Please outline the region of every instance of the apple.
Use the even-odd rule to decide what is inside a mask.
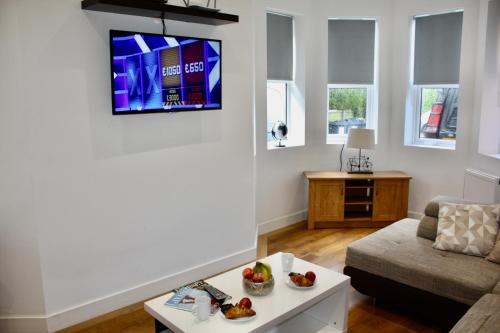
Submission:
[[[244,308],[250,309],[252,307],[252,303],[250,299],[246,297],[240,300],[239,305],[240,306]]]
[[[248,279],[252,280],[251,279],[253,278],[254,274],[253,270],[250,268],[245,268],[242,273],[243,277],[243,278]]]
[[[309,281],[314,282],[316,278],[316,276],[314,272],[310,271],[309,271],[305,273],[305,279],[306,277]]]
[[[263,273],[259,273],[261,272],[257,273],[254,273],[252,280],[255,283],[260,283],[264,282],[264,278]]]

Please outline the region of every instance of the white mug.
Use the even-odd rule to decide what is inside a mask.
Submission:
[[[193,308],[193,313],[197,318],[198,320],[203,321],[207,320],[209,318],[211,310],[211,300],[210,296],[202,295],[195,298],[195,302]]]
[[[294,254],[292,253],[282,253],[281,260],[282,264],[282,268],[284,272],[289,272],[292,270],[294,258]]]

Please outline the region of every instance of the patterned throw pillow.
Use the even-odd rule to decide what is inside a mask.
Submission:
[[[488,205],[440,203],[438,226],[437,236],[433,247],[436,249],[449,251],[484,257],[491,251],[495,243],[499,228],[497,220],[500,213],[500,204]]]

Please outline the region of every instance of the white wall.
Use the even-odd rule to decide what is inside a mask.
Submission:
[[[484,125],[484,120],[479,117],[479,111],[484,109],[492,107],[480,97],[483,96],[484,85],[488,84],[488,77],[484,77],[487,70],[492,70],[485,67],[485,56],[487,48],[492,46],[486,40],[486,31],[488,12],[487,12],[489,0],[481,0],[479,11],[479,22],[478,26],[479,34],[477,46],[478,52],[476,62],[476,83],[475,88],[474,115],[472,124],[473,128],[473,133],[479,133]],[[479,152],[479,137],[474,134],[470,141],[470,151],[468,165],[475,168],[484,170],[495,175],[500,175],[500,164],[499,155],[496,159],[484,155],[484,151]],[[498,129],[494,133],[498,138]],[[500,150],[500,141],[498,147]]]
[[[258,223],[277,217],[281,217],[288,214],[298,214],[302,219],[304,202],[304,190],[301,179],[301,172],[306,168],[307,158],[305,146],[290,147],[286,149],[273,150],[267,151],[266,124],[266,113],[267,49],[266,26],[266,9],[293,15],[295,20],[296,44],[296,55],[299,65],[296,69],[296,88],[295,93],[304,99],[307,95],[306,86],[306,69],[307,51],[309,44],[310,25],[311,3],[304,1],[254,1],[255,39],[255,87],[256,151],[257,173],[256,200],[256,216]],[[307,108],[304,115],[308,117]]]
[[[481,110],[481,118],[476,118],[474,124],[475,129],[481,129],[480,136],[472,141],[472,147],[478,149],[481,154],[474,154],[474,164],[478,164],[482,167],[493,169],[492,159],[483,155],[495,155],[500,159],[500,132],[498,129],[498,123],[500,123],[500,96],[499,92],[500,86],[498,75],[500,68],[499,60],[500,47],[498,41],[499,35],[500,13],[500,1],[481,0],[479,25],[480,37],[478,40],[478,51],[476,95],[483,98],[476,98],[475,108]],[[492,9],[489,13],[488,11],[490,1],[493,4]]]
[[[500,96],[499,91],[500,87],[498,74],[500,73],[499,54],[500,49],[499,40],[500,8],[500,2],[496,1],[491,1],[488,9],[487,2],[483,2],[481,13],[482,17],[487,17],[485,24],[480,25],[479,29],[484,29],[484,44],[488,46],[480,56],[484,59],[483,74],[484,82],[482,83],[481,114],[480,124],[481,130],[479,137],[479,148],[481,153],[490,154],[496,154],[500,153],[500,132],[498,128],[500,121]]]
[[[5,79],[1,83],[1,151],[0,180],[2,267],[0,281],[2,315],[21,315],[46,314],[52,330],[154,295],[185,281],[176,274],[195,269],[187,278],[201,277],[253,258],[255,254],[253,127],[253,50],[251,41],[253,37],[252,5],[247,1],[220,1],[219,6],[229,12],[241,15],[241,23],[222,27],[168,22],[168,33],[221,39],[223,43],[223,93],[224,107],[222,111],[148,115],[111,116],[108,29],[117,29],[161,33],[161,25],[147,18],[81,11],[80,0],[12,1],[0,3],[0,61]]]
[[[4,319],[23,314],[32,317],[31,322],[38,320],[45,312],[35,216],[33,183],[31,175],[31,134],[28,128],[30,115],[26,107],[26,100],[23,96],[23,90],[26,86],[21,79],[22,63],[17,61],[22,54],[22,40],[17,27],[20,22],[16,8],[16,0],[0,1],[0,70],[2,78],[0,82],[0,254],[0,331],[5,332],[15,323]],[[35,85],[29,84],[33,89]]]
[[[500,161],[477,154],[477,140],[479,129],[480,103],[478,99],[482,78],[482,63],[477,55],[479,31],[478,26],[483,20],[479,14],[480,2],[472,0],[398,0],[316,1],[307,5],[302,1],[260,0],[261,6],[257,11],[256,24],[256,51],[265,50],[265,23],[261,16],[266,7],[296,13],[301,21],[306,21],[305,28],[307,41],[304,64],[298,60],[298,66],[305,66],[306,80],[305,90],[306,110],[306,146],[276,151],[266,151],[263,136],[257,136],[257,217],[261,232],[269,231],[274,227],[300,221],[306,208],[306,187],[302,174],[303,170],[336,170],[339,166],[338,157],[340,146],[326,145],[326,135],[325,131],[327,102],[327,19],[334,17],[376,17],[379,25],[379,110],[378,143],[376,150],[368,153],[373,159],[376,170],[402,170],[411,175],[409,211],[421,212],[432,197],[439,194],[462,196],[464,169],[471,166],[500,175]],[[459,115],[457,150],[453,151],[425,148],[408,147],[403,145],[405,103],[409,69],[410,23],[412,15],[439,12],[458,8],[465,8],[461,63]],[[265,96],[266,65],[265,52],[257,52],[256,65],[256,134],[265,133]]]

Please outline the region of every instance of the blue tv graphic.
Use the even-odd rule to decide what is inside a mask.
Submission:
[[[221,41],[181,37],[111,31],[112,78],[114,110],[114,114],[127,113],[156,112],[221,109]]]

